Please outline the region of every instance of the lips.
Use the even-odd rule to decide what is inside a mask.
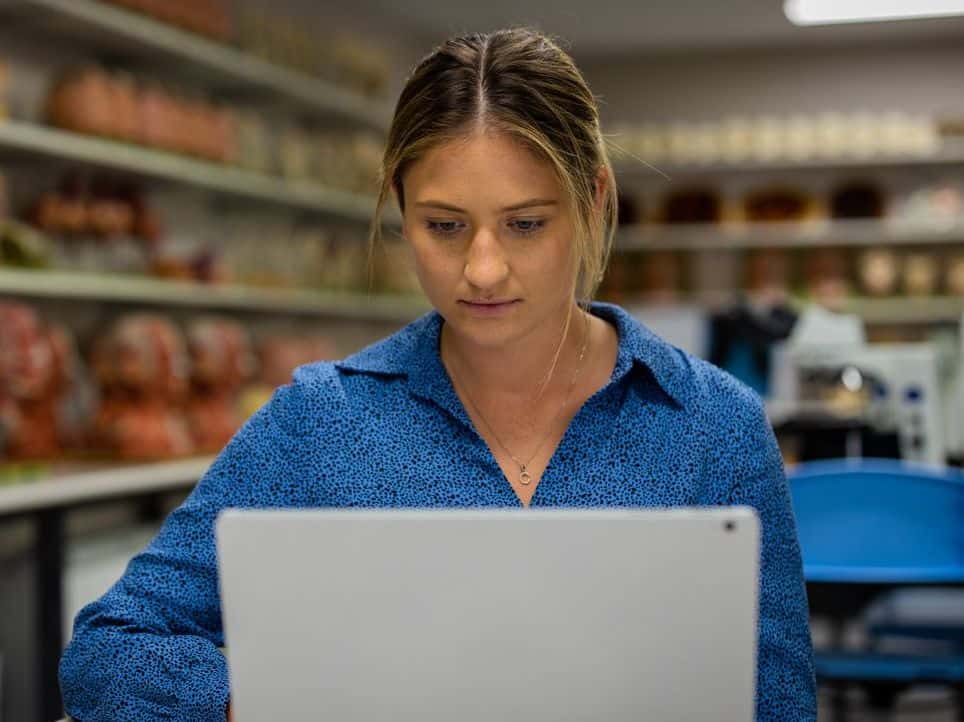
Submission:
[[[503,300],[462,300],[461,303],[473,306],[504,306],[516,302],[518,299],[505,299]]]
[[[460,300],[459,304],[466,308],[470,313],[482,316],[493,316],[502,314],[509,311],[520,303],[521,299],[497,299],[495,300]]]

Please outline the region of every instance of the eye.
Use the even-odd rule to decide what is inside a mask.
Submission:
[[[425,227],[434,235],[441,237],[450,237],[459,233],[465,226],[463,222],[452,220],[444,220],[438,221],[428,220]]]
[[[524,236],[534,234],[543,229],[546,223],[545,219],[516,219],[509,222],[509,226],[517,233]]]

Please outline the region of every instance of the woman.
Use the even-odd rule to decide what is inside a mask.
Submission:
[[[753,505],[763,525],[757,719],[783,722],[815,719],[815,695],[801,562],[780,456],[758,398],[730,376],[662,342],[617,306],[589,303],[603,273],[614,226],[615,190],[593,96],[569,56],[544,37],[524,29],[451,39],[419,64],[400,96],[388,141],[372,241],[378,241],[379,215],[393,194],[397,198],[420,281],[436,311],[342,362],[306,365],[236,435],[182,506],[173,512],[157,537],[106,595],[81,611],[60,669],[67,711],[80,720],[223,720],[229,696],[218,596],[213,521],[223,507],[425,507]]]

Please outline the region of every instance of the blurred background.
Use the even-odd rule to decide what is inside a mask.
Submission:
[[[823,708],[855,719],[954,720],[956,689],[964,702],[964,599],[950,586],[964,582],[964,499],[960,474],[964,441],[964,5],[937,1],[933,16],[881,21],[872,1],[740,0],[484,2],[358,0],[344,5],[292,0],[0,0],[0,721],[47,722],[60,716],[55,666],[77,610],[107,589],[187,493],[235,429],[303,362],[345,356],[427,311],[403,244],[391,238],[368,265],[366,239],[375,175],[394,100],[411,66],[437,43],[454,33],[528,24],[562,39],[598,96],[620,186],[620,229],[601,299],[621,303],[671,342],[730,371],[764,396],[791,478],[811,592]],[[927,16],[926,2],[884,3],[897,14]],[[817,573],[835,560],[851,572]],[[920,571],[940,556],[940,574]],[[844,549],[860,558],[829,560]],[[866,575],[868,567],[905,573]]]

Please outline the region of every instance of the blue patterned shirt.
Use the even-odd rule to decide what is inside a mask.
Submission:
[[[302,367],[233,438],[182,505],[169,516],[155,540],[132,560],[122,578],[101,598],[81,610],[59,668],[66,712],[82,722],[155,720],[210,721],[222,719],[230,693],[219,602],[214,520],[224,507],[520,507],[520,502],[455,394],[438,352],[442,318],[433,311],[391,336],[340,362],[321,362]],[[730,376],[659,339],[618,306],[594,304],[592,313],[609,321],[619,332],[618,354],[612,377],[576,414],[536,488],[531,507],[653,507],[747,505],[758,509],[762,525],[757,712],[760,722],[816,720],[816,699],[806,597],[795,525],[778,448],[758,396]]]

